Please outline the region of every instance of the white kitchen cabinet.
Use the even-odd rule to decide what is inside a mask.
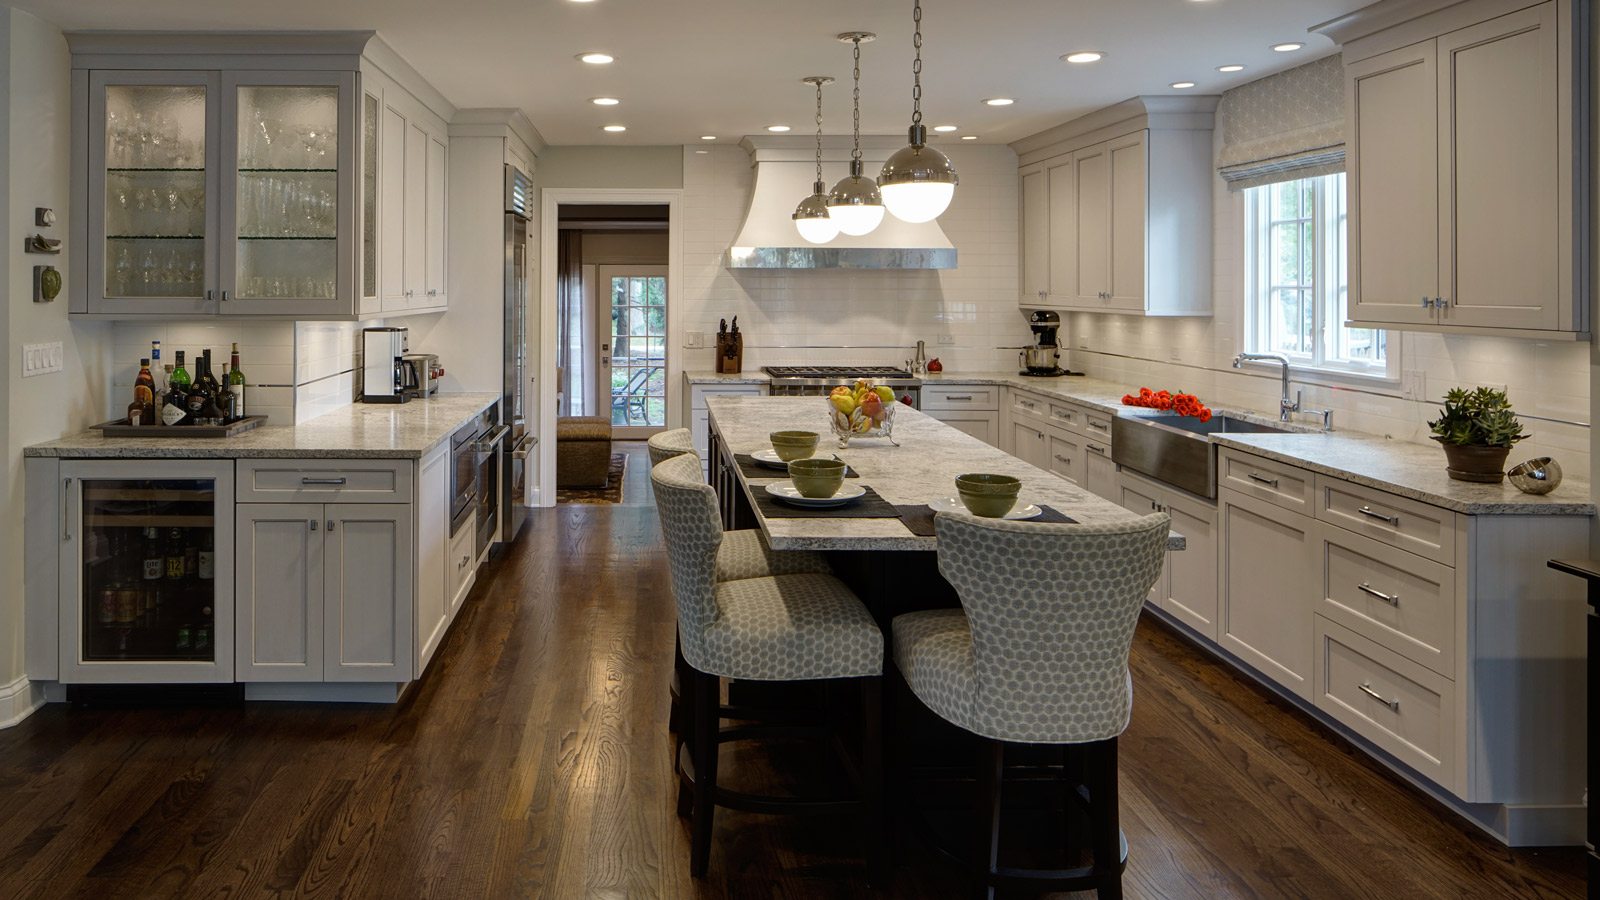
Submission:
[[[380,186],[380,291],[383,311],[391,313],[405,309],[406,211],[406,136],[410,128],[404,115],[392,107],[385,105],[382,114],[379,157],[380,165],[378,178]]]
[[[1116,501],[1119,490],[1116,466],[1111,457],[1111,446],[1109,440],[1104,441],[1092,439],[1084,442],[1084,479],[1079,485],[1104,499]]]
[[[425,239],[426,251],[424,289],[428,308],[446,305],[446,218],[447,138],[438,134],[429,134],[426,152],[426,230]]]
[[[1084,439],[1075,433],[1056,427],[1050,427],[1050,451],[1049,470],[1082,487],[1086,478],[1084,471],[1085,461]]]
[[[1049,443],[1045,427],[1028,420],[1014,419],[1011,426],[1011,448],[1009,452],[1014,456],[1031,465],[1045,469],[1049,469]]]
[[[686,375],[685,388],[692,442],[701,460],[703,469],[707,466],[709,455],[709,415],[706,402],[709,397],[752,397],[766,395],[767,387],[760,383],[732,384],[717,382],[696,382]],[[817,397],[818,409],[824,400]]]
[[[1574,28],[1575,3],[1558,0],[1532,5],[1508,0],[1449,15],[1424,16],[1392,29],[1355,35],[1345,49],[1348,123],[1350,317],[1356,325],[1553,338],[1584,336],[1589,328],[1585,288],[1583,203],[1573,198],[1585,192],[1589,135],[1581,105],[1586,29]]]
[[[1119,503],[1126,509],[1143,514],[1155,511],[1167,511],[1172,519],[1172,530],[1183,536],[1186,542],[1185,550],[1168,552],[1162,578],[1152,589],[1151,603],[1211,640],[1217,639],[1218,581],[1218,562],[1217,505],[1213,502],[1152,481],[1128,470],[1119,473],[1120,492]]]
[[[425,279],[427,244],[427,148],[429,141],[428,132],[413,121],[408,126],[405,136],[405,162],[403,248],[403,293],[406,308],[411,309],[425,305]]]
[[[1076,190],[1072,198],[1075,205],[1069,209],[1074,226],[1076,269],[1076,291],[1059,301],[1073,307],[1089,306],[1099,310],[1109,298],[1111,283],[1112,235],[1110,228],[1112,213],[1112,180],[1109,142],[1078,150],[1072,158]]]
[[[237,505],[237,566],[236,595],[239,614],[236,632],[236,676],[242,682],[322,681],[323,674],[323,623],[325,575],[323,536],[323,504],[308,503],[242,503]]]
[[[979,385],[952,383],[924,384],[919,408],[927,415],[993,446],[998,446],[1001,438],[999,427],[1000,418],[999,403],[1002,388],[995,385]]]
[[[1272,680],[1304,699],[1312,700],[1312,622],[1314,593],[1320,581],[1321,554],[1313,519],[1225,487],[1218,491],[1219,565],[1220,604],[1216,635],[1220,645]]]
[[[1145,312],[1146,292],[1145,274],[1146,262],[1147,226],[1158,227],[1148,221],[1146,132],[1140,132],[1109,142],[1107,148],[1110,170],[1109,221],[1103,226],[1110,238],[1108,300],[1113,308],[1138,313]]]
[[[1125,509],[1143,515],[1161,511],[1161,489],[1148,486],[1141,480],[1124,474],[1119,487],[1118,503]],[[1147,602],[1156,607],[1164,607],[1170,584],[1170,567],[1173,551],[1168,550],[1164,555],[1161,571],[1155,583],[1151,586],[1147,595]]]
[[[1051,286],[1050,258],[1051,254],[1050,227],[1051,217],[1050,194],[1047,174],[1042,166],[1020,171],[1020,221],[1022,232],[1020,247],[1021,288],[1019,302],[1026,309],[1046,304]]]
[[[928,412],[930,416],[962,432],[993,446],[998,445],[998,413],[994,411],[951,411]]]
[[[1067,297],[1076,294],[1078,283],[1077,209],[1076,196],[1077,192],[1074,159],[1066,157],[1046,166],[1048,190],[1048,228],[1045,234],[1048,246],[1048,297]]]
[[[418,469],[418,497],[416,505],[416,548],[414,604],[416,647],[416,671],[420,675],[443,639],[451,622],[457,567],[451,558],[450,513],[450,453],[448,447],[441,447],[423,460]]]

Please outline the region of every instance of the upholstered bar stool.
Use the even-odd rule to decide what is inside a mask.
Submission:
[[[713,489],[704,480],[696,457],[679,455],[653,467],[652,480],[667,547],[678,618],[681,653],[690,669],[685,693],[693,698],[692,781],[680,783],[692,798],[692,875],[703,876],[708,868],[714,809],[719,806],[761,813],[833,813],[856,811],[864,814],[870,871],[881,872],[883,827],[880,718],[883,637],[867,610],[848,587],[829,574],[811,573],[727,580],[717,578],[718,553],[724,538]],[[722,729],[721,678],[791,682],[853,679],[860,681],[864,723],[859,798],[819,799],[756,796],[720,787],[717,782],[719,744],[763,736],[760,725]]]
[[[1121,897],[1121,875],[1125,862],[1118,812],[1116,740],[1130,720],[1133,687],[1127,661],[1141,605],[1159,573],[1169,534],[1170,516],[1160,513],[1112,525],[1035,524],[940,514],[937,521],[939,571],[959,593],[962,609],[914,612],[896,617],[892,622],[894,662],[914,695],[935,715],[987,741],[980,757],[975,868],[983,897],[992,897],[996,887],[1059,891],[1096,889],[1100,898]],[[998,850],[1004,754],[1006,744],[1070,745],[1086,764],[1085,794],[1073,789],[1068,797],[1087,798],[1092,866],[1047,871],[1000,866]]]

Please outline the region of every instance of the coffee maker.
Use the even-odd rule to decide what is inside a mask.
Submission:
[[[1060,351],[1057,340],[1060,323],[1059,313],[1047,310],[1034,310],[1029,317],[1029,324],[1035,339],[1034,345],[1022,349],[1018,359],[1022,368],[1019,374],[1026,376],[1047,377],[1084,374],[1063,368],[1059,365]]]
[[[405,403],[411,398],[406,389],[408,370],[403,359],[407,353],[408,329],[401,327],[365,328],[362,333],[362,370],[361,401],[365,403]]]

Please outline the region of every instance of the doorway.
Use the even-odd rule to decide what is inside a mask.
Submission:
[[[616,438],[626,440],[644,439],[666,427],[666,366],[667,267],[638,265],[596,265],[595,289],[606,311],[594,316],[598,324],[595,384],[609,389],[609,398],[603,401],[606,410],[596,414],[609,415]]]

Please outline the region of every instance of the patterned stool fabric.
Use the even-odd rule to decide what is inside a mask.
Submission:
[[[680,428],[656,433],[648,439],[647,446],[652,468],[664,461],[675,456],[687,454],[697,454],[689,428]]]
[[[912,613],[894,618],[894,660],[914,693],[933,712],[968,731],[999,741],[1053,744],[1087,743],[1117,737],[1129,722],[1132,688],[1127,659],[1141,606],[1162,565],[1171,521],[1164,512],[1112,525],[1043,525],[940,514],[937,521],[939,570],[958,592],[963,609]]]
[[[798,574],[831,574],[831,569],[827,561],[821,554],[808,551],[772,551],[758,529],[724,531],[716,562],[716,578],[719,583],[745,579]]]

